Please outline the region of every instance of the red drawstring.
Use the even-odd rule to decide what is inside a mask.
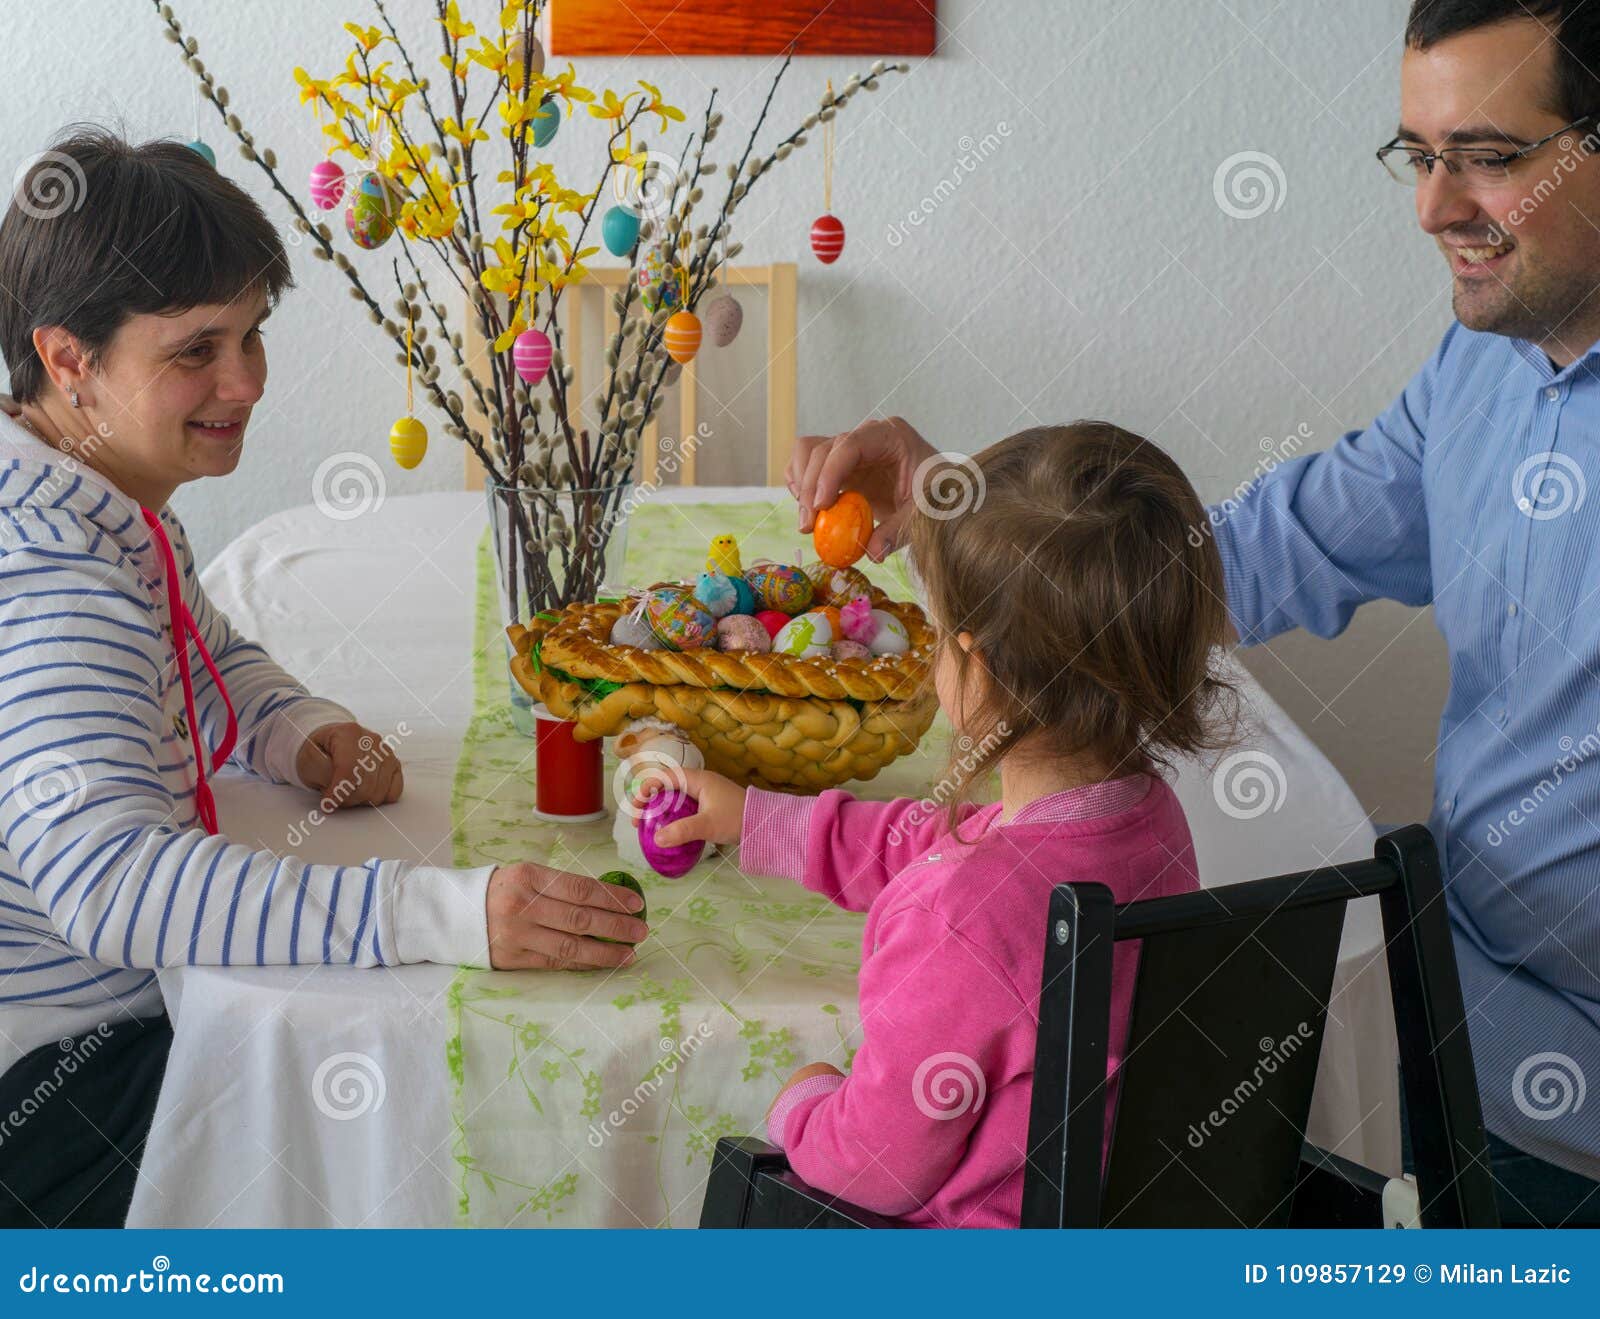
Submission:
[[[237,739],[237,719],[223,680],[182,597],[181,579],[172,548],[158,517],[147,509],[141,508],[143,517],[162,553],[167,583],[170,616],[178,667],[184,693],[187,720],[195,754],[197,771],[196,804],[201,823],[210,835],[219,832],[214,796],[207,781],[206,761],[195,704],[187,652],[189,638],[193,640],[220,694],[227,712],[227,726],[222,742],[211,758],[210,773],[217,773],[232,755]]]

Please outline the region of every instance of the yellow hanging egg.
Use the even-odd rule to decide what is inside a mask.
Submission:
[[[665,324],[663,340],[668,353],[677,363],[687,363],[695,357],[701,342],[702,334],[701,321],[692,311],[680,310],[671,316]]]
[[[396,421],[391,430],[389,440],[392,455],[397,464],[404,469],[413,469],[420,463],[426,451],[428,435],[425,425],[413,416],[406,416]]]

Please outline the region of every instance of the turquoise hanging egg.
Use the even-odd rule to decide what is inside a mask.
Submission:
[[[753,592],[759,608],[777,610],[790,615],[802,613],[811,603],[813,592],[812,583],[803,570],[792,565],[769,563],[755,564],[744,575]]]
[[[640,229],[640,217],[627,207],[616,205],[607,210],[602,220],[602,239],[608,251],[614,256],[627,256],[636,244]]]
[[[652,591],[646,602],[646,617],[653,633],[668,650],[684,650],[701,648],[711,644],[716,634],[716,618],[698,603],[690,592],[680,587],[663,587]]]
[[[198,155],[214,168],[216,164],[216,158],[214,150],[205,142],[198,139],[187,144],[188,148]]]
[[[539,148],[547,146],[555,137],[561,122],[560,109],[553,97],[544,100],[539,109],[531,116],[532,136],[534,145]]]

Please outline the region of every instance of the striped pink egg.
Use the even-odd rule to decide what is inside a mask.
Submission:
[[[310,171],[309,194],[314,205],[323,210],[331,210],[338,206],[343,196],[345,185],[345,174],[341,167],[333,160],[325,159],[316,163]]]
[[[814,222],[810,232],[810,242],[817,259],[825,264],[830,264],[838,258],[844,248],[845,238],[844,225],[834,215],[825,213]]]
[[[550,339],[539,329],[529,328],[518,335],[513,344],[513,364],[520,378],[527,383],[536,383],[544,377],[548,370],[552,359],[553,349]]]

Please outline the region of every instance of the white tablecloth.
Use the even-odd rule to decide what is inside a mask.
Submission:
[[[445,1059],[447,966],[368,970],[326,968],[185,968],[162,973],[161,984],[177,1029],[129,1221],[130,1226],[445,1226],[455,1223],[456,1183]],[[212,600],[315,692],[347,704],[370,728],[397,734],[406,777],[405,798],[387,809],[345,811],[307,830],[308,796],[228,772],[216,783],[220,817],[229,836],[317,861],[349,863],[375,855],[450,863],[450,792],[459,744],[471,707],[470,639],[474,556],[486,522],[482,497],[464,493],[390,497],[378,509],[341,522],[310,506],[272,516],[240,536],[202,574]],[[1176,784],[1194,834],[1203,882],[1208,886],[1370,856],[1374,833],[1349,789],[1327,760],[1256,684],[1240,672],[1260,728],[1250,745],[1276,765],[1259,782],[1270,805],[1248,795],[1253,761],[1236,761],[1239,788],[1223,810],[1213,779],[1194,767]],[[1385,1172],[1398,1171],[1396,1050],[1376,904],[1354,906],[1347,921],[1310,1132],[1312,1140]],[[780,490],[683,491],[692,502],[786,497]],[[344,1096],[371,1086],[356,1121],[328,1121]]]

